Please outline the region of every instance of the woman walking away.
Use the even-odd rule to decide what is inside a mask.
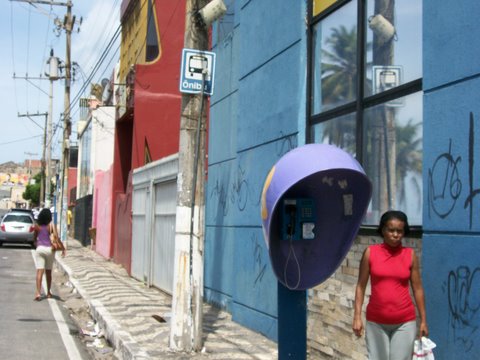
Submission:
[[[389,211],[382,215],[379,226],[377,230],[383,238],[383,243],[369,246],[364,252],[360,265],[358,281],[356,286],[354,316],[352,328],[355,334],[359,337],[363,334],[364,328],[362,320],[362,307],[366,288],[369,278],[371,279],[371,296],[366,311],[366,343],[370,360],[411,360],[415,335],[428,337],[428,329],[426,317],[424,292],[419,271],[419,262],[412,248],[402,247],[403,236],[409,233],[408,217],[401,211]],[[419,330],[417,335],[416,311],[409,289],[411,284],[420,319]]]
[[[46,281],[47,286],[46,297],[51,298],[52,269],[55,253],[52,248],[50,237],[51,234],[58,238],[57,230],[52,221],[52,216],[51,211],[47,208],[40,210],[34,232],[34,239],[36,246],[35,254],[36,272],[36,290],[34,300],[39,302],[42,298],[41,294],[42,284],[42,279],[45,271]],[[62,247],[62,256],[65,256],[65,248]]]

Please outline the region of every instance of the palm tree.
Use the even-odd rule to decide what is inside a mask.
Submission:
[[[322,84],[322,104],[328,107],[332,107],[340,103],[348,102],[353,100],[356,92],[357,74],[357,67],[356,63],[357,53],[357,33],[355,25],[349,30],[342,25],[338,28],[333,28],[331,36],[325,40],[326,45],[331,49],[330,51],[323,47],[322,48],[321,80]]]
[[[420,137],[416,138],[419,127],[421,127],[422,123],[413,124],[413,119],[410,119],[405,126],[396,126],[396,137],[397,157],[396,161],[397,185],[399,196],[398,200],[400,204],[405,202],[406,198],[406,187],[405,181],[407,174],[409,171],[415,174],[421,174],[422,170],[422,157],[421,150],[422,138]],[[418,194],[421,194],[420,185],[414,177],[412,184],[417,190]],[[421,196],[418,196],[419,204],[421,204]]]
[[[321,79],[322,97],[322,106],[323,110],[349,102],[354,100],[356,91],[357,77],[357,66],[356,62],[357,52],[357,33],[355,25],[349,31],[345,26],[341,25],[340,27],[331,29],[332,33],[330,37],[326,39],[325,44],[322,48]],[[355,142],[348,136],[355,134],[355,121],[330,121],[325,124],[323,140],[328,139],[329,144],[334,144],[352,153],[355,153]]]
[[[396,107],[386,106],[378,106],[370,113],[368,130],[364,135],[364,167],[374,183],[374,194],[372,200],[372,207],[380,213],[396,205],[405,201],[406,195],[405,177],[410,170],[416,173],[421,173],[421,139],[415,139],[419,124],[414,124],[412,119],[404,126],[398,126],[397,113]],[[354,101],[355,101],[358,77],[364,74],[358,74],[357,63],[357,31],[355,25],[349,30],[343,24],[337,28],[331,29],[331,34],[322,46],[321,68],[321,81],[322,111]],[[355,133],[356,121],[345,121],[345,117],[326,122],[323,129],[323,139],[348,151],[352,154],[356,153],[355,142],[352,138]],[[373,64],[387,66],[393,63],[394,45],[392,41],[384,43],[374,33],[373,42],[366,45],[366,49],[373,51],[372,64],[366,64],[367,68]],[[394,22],[394,0],[375,0],[375,13],[382,13],[390,22]],[[370,94],[371,80],[365,79],[365,93]],[[419,184],[414,185],[420,189]]]

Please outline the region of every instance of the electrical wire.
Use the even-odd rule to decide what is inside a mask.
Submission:
[[[105,22],[105,23],[102,30],[97,33],[102,34],[106,33],[107,27],[107,25],[109,29],[109,33],[108,35],[104,37],[103,43],[100,47],[100,43],[101,37],[98,37],[98,39],[94,45],[93,48],[97,49],[98,48],[104,48],[108,39],[110,35],[110,33],[113,28],[112,26],[109,26],[111,22],[110,20],[109,22]],[[108,13],[113,13],[114,11],[117,6],[119,0],[114,0],[116,1],[112,4],[110,12]],[[88,69],[89,68],[89,64],[85,65],[87,66],[83,66]],[[113,19],[113,18],[114,17],[110,18]],[[96,21],[93,22],[96,23]]]
[[[193,275],[193,253],[194,249],[193,244],[195,217],[194,219],[195,209],[196,191],[198,168],[200,150],[201,130],[203,119],[203,115],[205,99],[205,80],[207,73],[207,69],[202,70],[201,95],[200,99],[201,103],[200,111],[198,120],[197,120],[195,152],[194,157],[193,172],[191,189],[191,202],[190,206],[191,214],[189,241],[189,275],[190,279],[189,306],[190,317],[193,322],[193,316],[192,312],[193,306],[194,282]]]
[[[91,73],[88,77],[86,82],[83,85],[74,98],[75,99],[70,102],[70,107],[79,100],[84,91],[90,84],[90,82],[93,78],[96,73],[99,69],[117,39],[120,36],[121,32],[121,25],[119,25],[116,30],[107,47],[102,53],[94,68]]]
[[[26,73],[28,74],[29,67],[30,51],[30,30],[31,16],[31,12],[29,7],[28,15],[27,32],[28,35],[27,40],[27,46],[26,59],[26,67],[27,71]],[[27,100],[28,98],[28,92],[27,94]],[[28,86],[27,89],[28,91]]]
[[[15,58],[14,43],[15,45],[14,38],[13,17],[13,5],[11,2],[10,10],[11,8],[10,17],[10,22],[11,42],[11,53],[12,63],[13,73],[15,76],[15,67],[16,61],[15,63]],[[14,95],[16,108],[18,111],[18,101],[16,83],[17,82],[13,81],[14,87]]]
[[[89,76],[85,79],[82,86],[79,91],[78,91],[69,105],[71,110],[79,100],[86,90],[101,67],[105,62],[119,36],[121,35],[121,23],[116,29],[110,40],[97,61]],[[170,24],[176,11],[177,11],[180,2],[177,2],[177,6],[171,16],[163,33],[158,40],[159,43],[160,40],[170,28]],[[52,139],[50,141],[58,134],[57,130],[62,129],[62,118],[61,116],[54,126]],[[109,60],[106,66],[110,65],[114,60],[121,46],[118,46]],[[12,45],[12,64],[15,64],[14,54],[14,50]],[[119,0],[115,0],[115,2],[111,8],[115,8]],[[12,30],[12,40],[13,38],[13,21],[11,22]],[[47,16],[51,19],[52,9]],[[155,5],[155,0],[152,0],[152,9]],[[109,69],[105,69],[101,75],[103,75],[106,71],[110,71]],[[147,40],[145,37],[144,46],[145,46]],[[80,110],[76,109],[74,115]],[[146,2],[141,5],[145,7]],[[38,11],[41,8],[35,7]],[[104,29],[108,24],[106,22]],[[150,14],[152,17],[153,11]],[[12,15],[13,13],[13,6],[12,8]],[[136,60],[138,62],[138,56]],[[105,45],[106,40],[104,42]]]
[[[7,145],[24,141],[26,141],[41,137],[43,137],[42,133],[41,135],[38,135],[26,138],[19,139],[6,142],[0,143],[0,146],[5,145]]]
[[[46,26],[47,31],[46,33],[44,50],[47,46],[45,45],[48,41],[48,34],[50,27],[50,20],[52,16],[52,6],[49,12],[44,11],[32,3],[29,3],[28,9],[24,9],[28,12],[26,28],[26,32],[27,40],[21,44],[26,44],[26,69],[25,73],[26,73],[25,79],[27,83],[37,88],[38,89],[37,104],[37,114],[39,111],[38,105],[41,103],[40,99],[44,94],[49,95],[46,91],[43,90],[40,83],[42,76],[40,72],[40,77],[37,82],[32,81],[28,76],[30,65],[31,56],[32,24],[33,19],[32,15],[35,9],[36,12],[46,14],[48,19]],[[13,24],[17,22],[14,19],[14,12],[13,5],[11,5],[11,12],[10,17],[11,25],[10,29],[11,35],[11,46],[12,66],[15,80],[15,76],[17,63],[15,57],[15,33]],[[16,81],[14,81],[14,91],[15,105],[18,113],[19,106],[18,101],[18,94]],[[25,99],[27,107],[31,106],[28,100],[33,98],[31,97],[29,91],[29,86],[25,87],[26,94]],[[27,124],[22,122],[27,132],[31,132],[31,126],[27,126]],[[33,121],[30,117],[29,119]]]
[[[94,73],[91,73],[85,81],[82,87],[78,92],[74,99],[70,103],[70,107],[72,108],[74,104],[78,102],[86,89],[91,83],[91,81],[93,77],[103,63],[104,59],[101,59],[101,61],[97,62],[97,67]],[[104,75],[106,71],[110,71],[108,67],[116,58],[116,56],[120,48],[120,46],[118,46],[115,50],[115,51],[107,65],[102,73],[101,75],[100,73],[100,78]],[[79,108],[78,107],[72,112],[71,117],[73,117],[79,112]],[[109,51],[105,54],[108,55]]]
[[[47,54],[49,54],[48,49],[47,51],[48,45],[47,47],[49,37],[50,27],[51,22],[49,21],[47,21],[46,31],[44,45],[43,56],[41,61],[39,73],[41,77],[42,73],[42,69],[43,70],[46,63]],[[52,14],[53,6],[51,6],[50,9],[50,11],[47,16],[50,20]],[[40,101],[40,93],[39,95],[39,103]]]

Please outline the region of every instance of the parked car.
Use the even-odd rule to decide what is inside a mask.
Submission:
[[[33,211],[32,209],[20,208],[12,208],[8,210],[10,211],[8,212],[21,212],[29,214],[33,216]]]
[[[33,249],[34,245],[34,220],[32,215],[24,211],[9,211],[3,218],[0,223],[0,247],[4,243],[15,243],[30,244]]]

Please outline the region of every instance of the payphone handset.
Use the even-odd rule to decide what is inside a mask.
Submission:
[[[282,240],[291,240],[295,241],[302,240],[311,240],[315,238],[315,205],[313,199],[305,198],[287,198],[283,200],[282,213]]]

